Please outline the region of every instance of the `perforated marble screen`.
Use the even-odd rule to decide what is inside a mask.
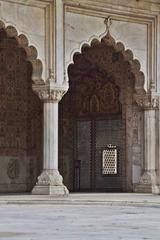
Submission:
[[[105,175],[113,174],[117,174],[117,149],[112,147],[108,147],[107,149],[103,150],[102,157],[102,174]]]

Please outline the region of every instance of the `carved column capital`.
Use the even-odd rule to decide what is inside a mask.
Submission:
[[[45,102],[59,102],[67,91],[68,91],[68,85],[64,85],[60,86],[56,83],[55,82],[47,81],[46,83],[39,85],[33,84],[32,87],[33,90],[40,99]]]
[[[66,92],[65,90],[59,89],[50,89],[44,88],[42,89],[37,89],[35,90],[34,88],[34,90],[40,99],[45,102],[45,101],[49,102],[47,101],[54,102],[59,102],[62,98]]]
[[[144,94],[146,95],[135,95],[134,97],[137,104],[137,105],[145,110],[154,110],[159,109],[159,96],[152,96],[148,94]]]

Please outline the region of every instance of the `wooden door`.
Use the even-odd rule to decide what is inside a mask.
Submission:
[[[105,119],[99,119],[77,120],[76,126],[75,141],[75,158],[79,160],[80,162],[79,176],[75,174],[75,178],[79,177],[79,187],[76,186],[77,190],[84,191],[100,191],[104,192],[113,191],[121,191],[123,184],[125,180],[124,172],[125,164],[124,157],[123,140],[123,132],[121,115],[116,116],[112,116]],[[111,171],[104,174],[103,167],[103,151],[112,146],[112,153],[115,147],[117,156],[115,167],[116,167],[116,172]],[[110,157],[109,161],[105,164],[108,164],[108,169],[113,168],[113,157]],[[75,183],[77,183],[77,179],[75,179]]]

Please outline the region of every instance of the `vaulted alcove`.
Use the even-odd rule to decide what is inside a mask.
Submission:
[[[140,69],[140,64],[137,59],[133,59],[133,53],[129,50],[126,51],[122,43],[116,43],[108,31],[101,41],[93,40],[90,45],[84,44],[81,49],[80,53],[75,53],[73,57],[73,63],[68,66],[68,72],[70,87],[68,92],[63,98],[60,103],[59,112],[60,116],[59,125],[59,167],[64,179],[65,184],[70,190],[81,191],[132,191],[134,184],[138,183],[143,165],[143,113],[135,102],[134,95],[137,94],[142,95],[146,93],[143,88],[144,80],[144,76]]]
[[[42,136],[43,127],[42,119],[43,107],[38,97],[32,92],[32,86],[33,66],[31,62],[36,62],[36,56],[32,48],[28,48],[28,41],[23,34],[18,38],[15,28],[11,27],[5,28],[4,24],[0,21],[0,167],[1,171],[0,178],[0,192],[13,192],[30,191],[35,184],[37,177],[40,173],[42,166],[42,151],[43,147]],[[28,61],[30,57],[31,61]]]

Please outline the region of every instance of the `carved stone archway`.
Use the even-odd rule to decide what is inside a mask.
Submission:
[[[69,64],[68,71],[70,86],[68,93],[65,95],[60,104],[60,140],[59,145],[60,165],[60,169],[64,177],[65,184],[73,191],[73,178],[74,172],[73,159],[76,159],[76,156],[73,156],[74,149],[74,139],[70,136],[74,136],[73,128],[74,128],[75,121],[76,96],[81,95],[81,102],[79,102],[80,109],[78,111],[82,110],[83,102],[85,102],[89,89],[86,81],[91,82],[93,78],[96,78],[96,74],[91,75],[91,73],[97,71],[106,76],[106,81],[109,81],[114,82],[120,90],[119,100],[122,106],[123,134],[123,139],[125,164],[123,178],[124,176],[123,191],[133,191],[138,183],[144,168],[145,162],[144,148],[146,148],[144,141],[144,116],[143,111],[146,107],[144,105],[157,108],[157,101],[152,99],[151,93],[147,94],[144,88],[144,75],[140,68],[140,64],[138,60],[134,59],[132,51],[128,49],[126,50],[123,43],[115,41],[108,30],[106,35],[100,41],[96,39],[92,40],[91,45],[85,44],[83,45],[80,52],[76,52],[73,57],[73,64]],[[94,92],[94,103],[97,107],[97,101],[98,103],[96,92]]]

